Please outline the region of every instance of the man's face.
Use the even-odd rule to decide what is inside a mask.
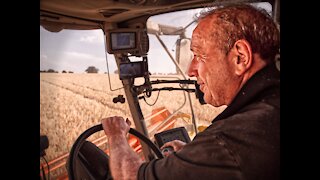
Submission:
[[[204,99],[207,103],[217,107],[222,105],[226,105],[229,99],[228,90],[229,85],[232,81],[233,74],[232,73],[232,67],[228,56],[222,51],[218,47],[220,46],[214,39],[210,37],[211,31],[214,27],[212,25],[212,20],[207,18],[202,20],[198,25],[194,31],[192,36],[191,49],[194,55],[193,59],[191,63],[187,74],[191,77],[197,77],[197,82],[200,86],[200,90],[204,93]]]

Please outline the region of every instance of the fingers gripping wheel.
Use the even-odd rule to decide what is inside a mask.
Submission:
[[[67,166],[68,176],[70,180],[86,179],[97,180],[112,180],[111,174],[109,170],[109,156],[106,154],[99,148],[92,143],[86,140],[88,137],[97,132],[103,130],[101,123],[88,129],[79,136],[72,147],[70,152],[68,161]],[[130,127],[129,133],[137,137],[148,145],[154,152],[158,158],[163,158],[162,154],[158,147],[153,144],[149,139],[139,132],[131,128]]]

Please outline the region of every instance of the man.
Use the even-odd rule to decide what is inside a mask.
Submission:
[[[188,72],[190,76],[195,76],[200,87],[204,94],[204,100],[209,104],[216,107],[223,105],[227,105],[226,109],[214,119],[209,127],[194,138],[192,142],[186,144],[176,141],[165,144],[165,146],[172,146],[176,152],[162,159],[158,159],[147,162],[143,162],[131,149],[127,142],[126,136],[130,123],[124,121],[122,117],[110,117],[102,120],[103,127],[109,140],[110,150],[110,166],[112,174],[115,179],[220,179],[264,179],[269,180],[280,179],[280,115],[279,72],[276,68],[274,61],[275,56],[279,50],[279,32],[272,19],[265,14],[248,5],[235,5],[218,8],[202,17],[192,35],[191,50],[195,54]]]

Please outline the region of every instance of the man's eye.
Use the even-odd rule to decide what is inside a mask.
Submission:
[[[205,61],[204,57],[198,56],[196,58],[197,62],[205,62]]]
[[[202,55],[197,55],[192,52],[193,56],[193,59],[198,62],[204,62],[205,59],[204,58]]]
[[[202,59],[198,56],[194,55],[194,59],[198,62]]]
[[[195,56],[194,54],[194,58],[197,62],[198,58],[196,55]]]

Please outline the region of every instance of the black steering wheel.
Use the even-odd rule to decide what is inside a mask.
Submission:
[[[85,141],[88,137],[97,132],[103,130],[102,124],[100,124],[92,127],[83,132],[77,139],[73,145],[70,152],[68,161],[67,166],[68,176],[69,180],[87,179],[98,180],[111,180],[113,179],[109,170],[109,156],[106,154],[99,148],[95,145],[89,141]],[[154,151],[155,155],[159,158],[163,158],[163,155],[160,150],[156,145],[152,143],[152,141],[138,131],[134,129],[130,128],[129,133],[135,136],[141,140],[145,143]]]

